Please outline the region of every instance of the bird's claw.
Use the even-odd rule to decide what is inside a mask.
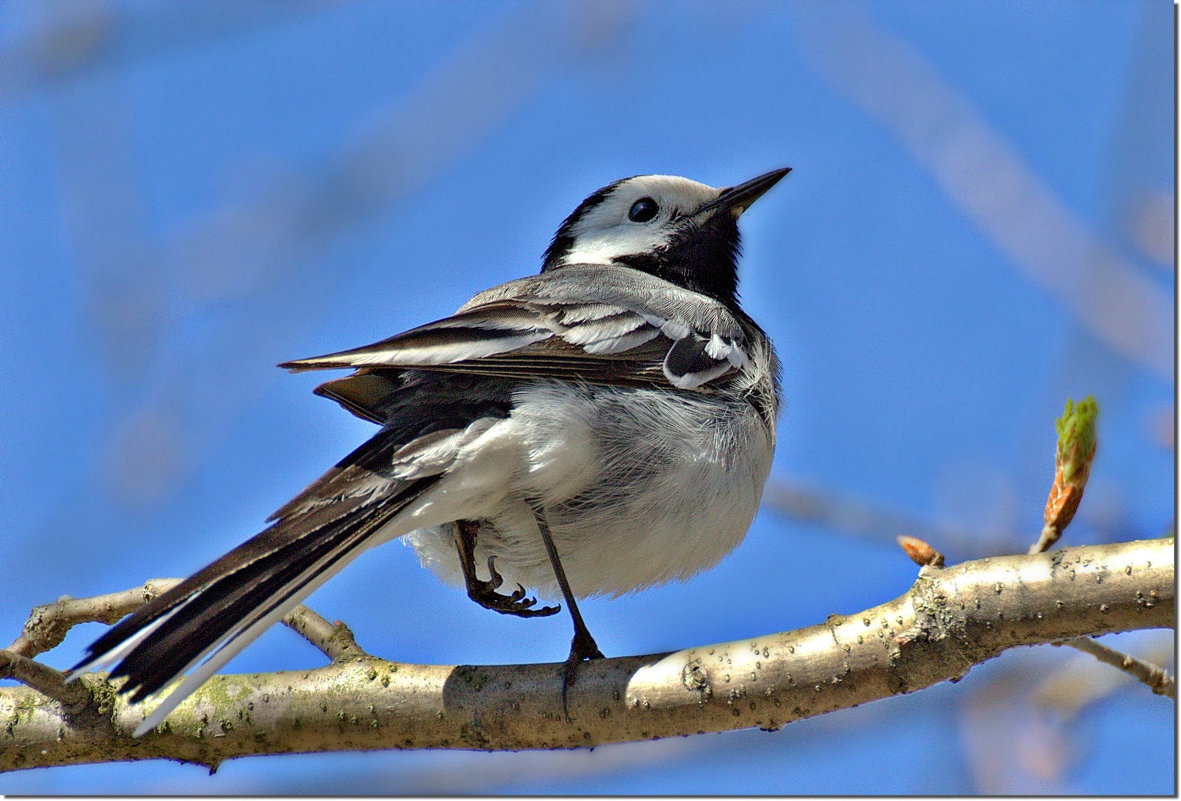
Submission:
[[[503,578],[494,567],[494,557],[489,556],[488,563],[490,577],[488,581],[474,581],[469,585],[468,592],[470,598],[485,608],[505,614],[526,617],[550,616],[560,611],[561,606],[545,606],[533,608],[537,602],[537,598],[527,597],[523,586],[518,584],[516,589],[508,595],[495,592],[503,583]]]

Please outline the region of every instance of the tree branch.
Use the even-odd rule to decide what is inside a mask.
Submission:
[[[300,604],[283,618],[283,623],[306,639],[334,662],[368,656],[355,641],[352,631],[342,622],[331,623],[316,612]]]
[[[1088,637],[1081,637],[1052,644],[1057,645],[1066,645],[1091,655],[1100,661],[1113,666],[1128,673],[1137,680],[1151,688],[1154,693],[1166,696],[1175,700],[1175,680],[1165,669],[1108,647]]]
[[[117,592],[82,598],[63,597],[56,602],[35,607],[23,627],[22,633],[6,650],[7,654],[32,658],[59,645],[73,626],[86,622],[113,623],[181,582],[178,578],[151,578],[141,586]],[[366,654],[357,644],[350,629],[342,622],[331,623],[305,605],[298,605],[283,618],[282,622],[302,636],[334,662]]]
[[[1068,548],[1049,553],[983,559],[946,568],[923,568],[909,592],[881,606],[795,631],[664,654],[597,660],[582,664],[568,698],[569,720],[562,713],[561,664],[506,666],[424,666],[397,664],[365,656],[302,672],[215,676],[149,735],[134,741],[129,734],[147,711],[116,696],[101,674],[86,675],[80,682],[92,695],[86,708],[68,707],[27,687],[0,688],[0,770],[91,762],[165,758],[215,767],[226,759],[247,755],[368,749],[439,748],[494,750],[569,748],[752,727],[774,730],[789,722],[961,678],[971,668],[1008,648],[1126,630],[1172,627],[1175,613],[1173,539]]]
[[[38,691],[45,696],[55,699],[65,705],[73,705],[90,700],[90,695],[84,690],[74,685],[67,683],[65,674],[51,667],[42,664],[28,657],[10,650],[0,650],[0,678],[13,678]]]
[[[85,622],[96,622],[113,623],[179,583],[180,579],[150,579],[141,586],[118,592],[84,598],[61,597],[57,602],[35,607],[23,627],[22,634],[5,650],[28,657],[32,657],[56,647],[74,625]]]

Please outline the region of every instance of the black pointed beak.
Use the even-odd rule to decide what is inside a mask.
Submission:
[[[700,209],[698,213],[711,211],[721,208],[733,210],[735,216],[740,215],[789,172],[791,168],[781,168],[764,174],[743,183],[722,190],[717,198]]]

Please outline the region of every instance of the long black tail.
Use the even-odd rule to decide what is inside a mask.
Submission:
[[[119,660],[110,677],[128,677],[119,692],[130,692],[133,703],[150,696],[209,656],[136,730],[136,737],[153,727],[228,660],[368,546],[373,534],[437,479],[437,475],[400,484],[396,494],[373,492],[347,497],[284,516],[268,528],[119,622],[89,647],[87,657],[72,670],[72,676],[95,665]]]

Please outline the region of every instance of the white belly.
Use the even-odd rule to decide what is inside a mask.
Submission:
[[[517,584],[553,598],[557,585],[534,521],[531,505],[542,510],[575,595],[617,595],[673,579],[684,579],[716,563],[741,541],[756,511],[771,462],[775,434],[748,403],[736,401],[719,410],[699,395],[629,388],[579,387],[548,384],[523,388],[516,394],[513,415],[494,424],[483,443],[498,442],[497,477],[472,477],[461,483],[481,486],[481,499],[464,513],[482,521],[475,555],[478,575],[485,578],[488,556],[493,556],[509,590]],[[406,536],[423,561],[448,581],[462,582],[452,524],[421,527]],[[462,466],[443,483],[461,479]]]

